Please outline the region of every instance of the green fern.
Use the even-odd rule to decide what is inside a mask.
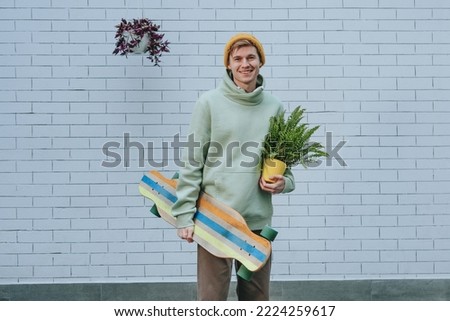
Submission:
[[[318,161],[319,157],[326,157],[329,155],[322,149],[324,148],[320,143],[311,141],[310,138],[320,126],[309,128],[307,123],[300,123],[303,118],[303,114],[305,110],[298,106],[293,111],[289,117],[285,121],[285,111],[278,115],[270,118],[269,130],[264,140],[262,155],[264,158],[277,159],[283,161],[288,168],[301,164],[306,168],[311,164]]]

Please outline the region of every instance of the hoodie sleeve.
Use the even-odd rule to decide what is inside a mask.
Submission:
[[[283,193],[288,193],[292,192],[295,188],[295,179],[293,174],[291,170],[289,169],[287,169],[284,174],[285,182],[285,187],[282,192]]]
[[[207,149],[210,139],[210,114],[206,104],[199,99],[194,109],[190,126],[187,144],[182,151],[182,161],[184,165],[180,170],[180,174],[177,189],[177,200],[172,208],[172,215],[177,218],[177,228],[182,228],[194,225],[193,217],[197,209],[196,206],[199,195],[201,189],[203,173],[203,168],[206,157]]]

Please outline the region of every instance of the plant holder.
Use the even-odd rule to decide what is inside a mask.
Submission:
[[[130,32],[128,32],[126,36],[127,37],[127,41],[129,42],[133,40],[137,40],[139,41],[137,45],[133,48],[130,48],[130,53],[133,54],[137,55],[141,55],[145,54],[148,47],[149,42],[149,38],[148,34],[144,34],[140,40],[138,40],[138,38],[134,33]]]
[[[281,161],[280,160],[268,158],[264,160],[262,175],[262,176],[265,181],[269,183],[274,183],[275,181],[269,178],[276,175],[283,175],[287,167],[285,163]]]

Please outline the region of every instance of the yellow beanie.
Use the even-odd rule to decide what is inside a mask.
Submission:
[[[259,55],[261,63],[261,66],[265,64],[265,56],[264,49],[262,45],[257,38],[250,34],[246,33],[239,33],[235,35],[234,35],[227,43],[224,49],[224,64],[226,68],[228,68],[230,51],[233,45],[238,41],[243,40],[247,40],[255,46]]]

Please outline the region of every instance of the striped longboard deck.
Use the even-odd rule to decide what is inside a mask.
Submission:
[[[216,256],[221,257],[238,259],[249,271],[256,271],[262,267],[269,258],[271,250],[271,242],[252,232],[248,227],[245,221],[238,212],[218,201],[206,193],[202,193],[199,198],[197,205],[197,211],[194,216],[194,241]],[[157,171],[151,171],[142,177],[139,187],[140,193],[154,202],[161,217],[171,225],[176,226],[176,220],[172,215],[171,211],[172,205],[177,201],[176,192],[176,180],[167,178]]]

